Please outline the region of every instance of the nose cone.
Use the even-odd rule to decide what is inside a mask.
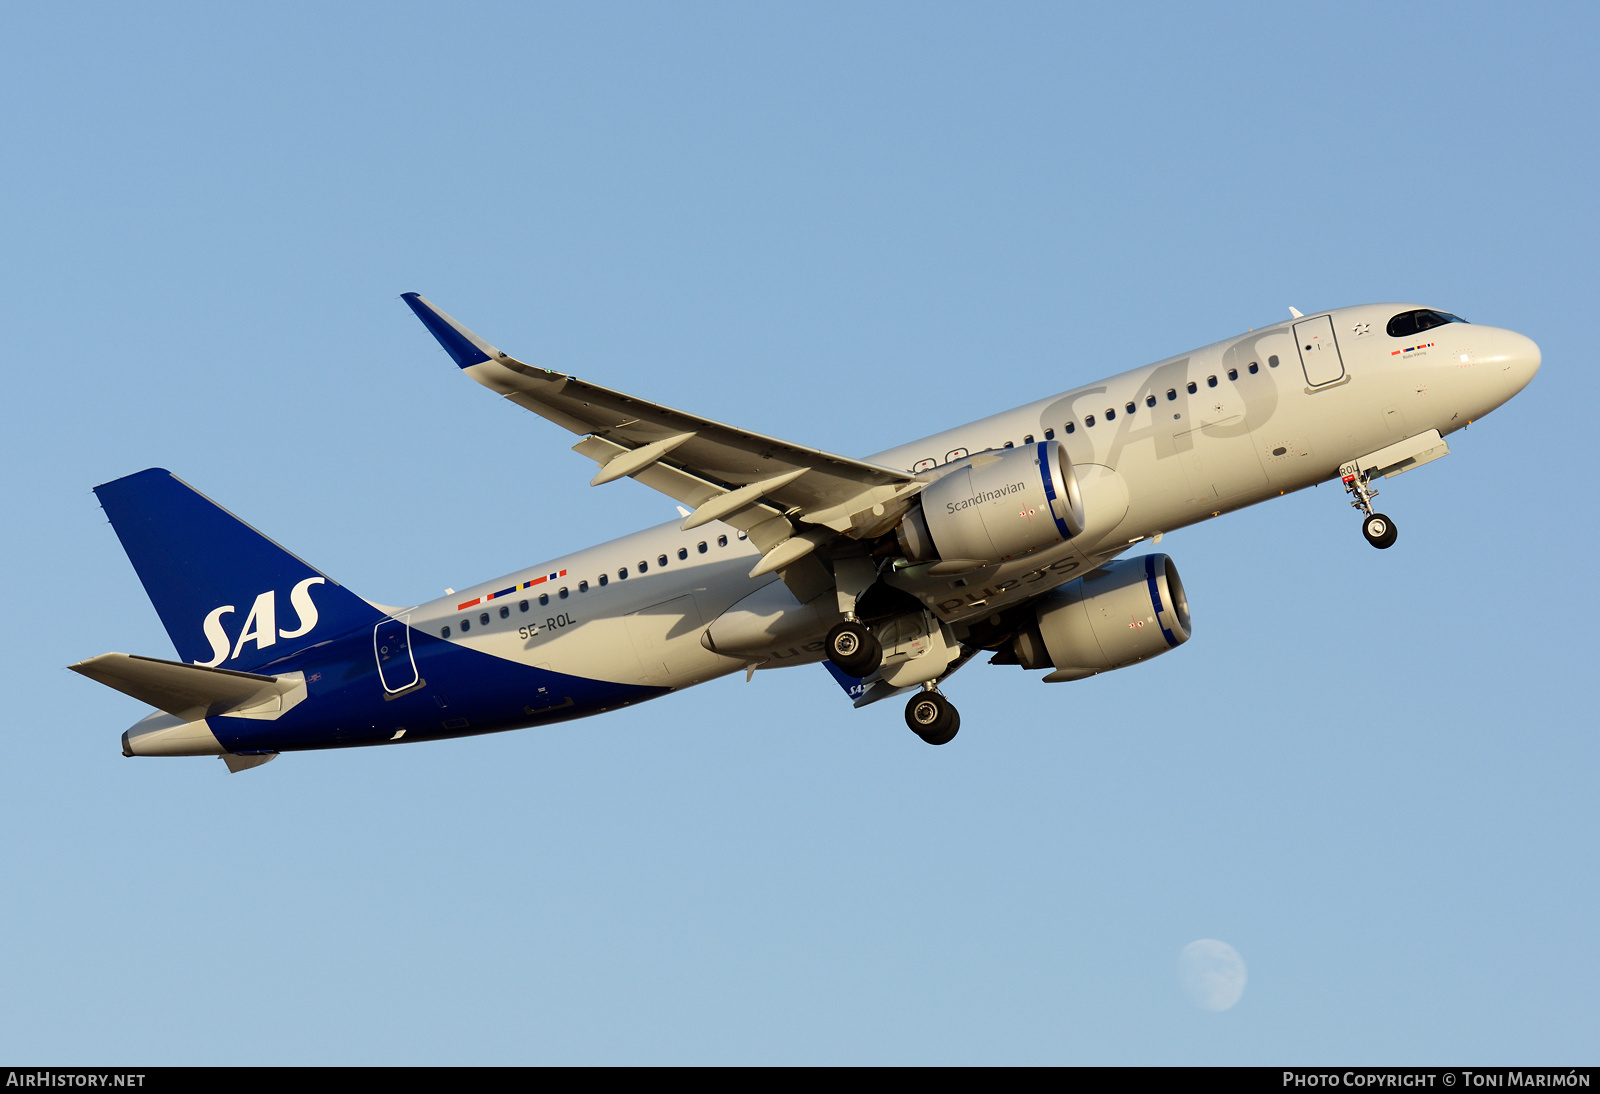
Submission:
[[[1529,383],[1540,367],[1542,357],[1538,346],[1531,339],[1514,331],[1498,328],[1474,330],[1475,341],[1472,354],[1462,354],[1463,364],[1470,359],[1476,368],[1481,368],[1482,383],[1492,386],[1496,405],[1516,395]],[[1487,388],[1483,394],[1490,395]]]
[[[1537,372],[1542,362],[1541,351],[1535,342],[1525,336],[1512,331],[1504,331],[1504,359],[1502,363],[1503,373],[1508,385],[1510,397],[1516,395],[1528,384]]]

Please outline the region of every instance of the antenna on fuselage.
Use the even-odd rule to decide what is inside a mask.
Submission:
[[[1303,318],[1303,314],[1297,309],[1291,306],[1290,305],[1289,310],[1293,318],[1298,319]]]

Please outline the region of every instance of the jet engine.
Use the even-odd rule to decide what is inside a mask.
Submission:
[[[898,548],[911,561],[995,563],[1056,545],[1082,532],[1086,522],[1081,492],[1071,462],[1059,442],[1052,440],[1017,448],[982,453],[969,458],[923,491],[917,504],[895,529]]]
[[[1169,556],[1160,553],[1113,561],[1047,595],[1036,608],[1036,622],[1013,638],[1011,646],[1017,662],[1027,669],[1054,668],[1044,679],[1048,682],[1074,680],[1133,664],[1173,649],[1189,639],[1191,631],[1188,603],[1176,568]]]

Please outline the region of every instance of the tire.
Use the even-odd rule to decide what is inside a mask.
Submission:
[[[1369,544],[1378,549],[1387,549],[1395,543],[1397,538],[1397,529],[1393,521],[1384,514],[1379,513],[1369,516],[1363,523],[1362,532]]]
[[[945,745],[956,736],[960,726],[959,714],[953,705],[943,696],[936,692],[922,692],[910,698],[905,709],[905,717],[908,727],[929,745]]]
[[[937,746],[947,744],[956,737],[960,727],[960,719],[959,712],[952,706],[950,710],[951,717],[949,725],[942,733],[925,735],[922,739],[928,744]]]
[[[831,629],[825,640],[825,649],[828,659],[845,674],[858,679],[870,676],[882,663],[882,646],[869,628],[859,622],[845,621]]]

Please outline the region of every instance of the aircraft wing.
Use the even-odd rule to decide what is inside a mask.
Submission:
[[[564,374],[525,364],[490,345],[418,294],[406,293],[403,298],[466,375],[506,398],[583,438],[573,449],[601,465],[593,485],[629,476],[694,509],[684,522],[685,530],[717,519],[745,531],[764,556],[751,575],[783,570],[838,537],[871,538],[892,527],[926,483],[917,476],[750,432],[645,400]]]

